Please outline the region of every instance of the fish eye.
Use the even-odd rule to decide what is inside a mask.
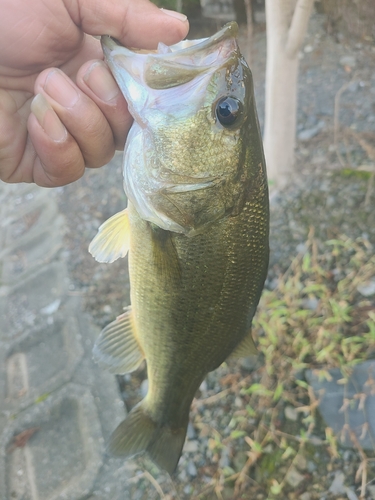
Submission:
[[[216,115],[219,121],[224,127],[228,127],[234,124],[237,120],[241,113],[242,106],[239,100],[233,97],[225,96],[218,101],[216,105]]]

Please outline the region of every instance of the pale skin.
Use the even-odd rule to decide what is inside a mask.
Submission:
[[[64,185],[73,182],[82,176],[86,167],[96,168],[106,164],[112,157],[116,149],[122,149],[132,122],[126,102],[105,63],[99,41],[94,35],[110,34],[126,46],[153,50],[160,41],[169,44],[177,43],[186,36],[189,26],[185,17],[175,12],[161,10],[147,0],[32,0],[0,0],[0,180],[7,182],[34,182],[40,186],[51,187]]]

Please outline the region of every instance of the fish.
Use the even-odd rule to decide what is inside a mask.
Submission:
[[[171,474],[176,470],[186,436],[191,403],[207,373],[219,367],[227,358],[254,355],[258,352],[251,335],[251,325],[266,278],[269,255],[269,209],[267,177],[261,137],[256,110],[251,72],[240,51],[237,40],[238,26],[233,21],[209,38],[183,41],[171,46],[160,43],[156,51],[142,51],[123,47],[108,35],[101,38],[106,61],[128,103],[134,122],[128,135],[124,151],[124,187],[128,202],[127,207],[102,224],[88,249],[99,262],[111,262],[128,254],[131,305],[101,332],[93,350],[94,359],[104,368],[115,374],[129,373],[137,369],[144,359],[147,363],[148,391],[144,399],[132,409],[110,438],[109,451],[116,456],[128,458],[145,452],[157,466]]]

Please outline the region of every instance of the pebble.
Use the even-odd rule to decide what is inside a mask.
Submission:
[[[44,315],[51,315],[55,313],[58,310],[61,303],[61,299],[57,299],[51,303],[40,310],[40,313]]]
[[[305,456],[300,454],[298,457],[298,460],[296,461],[296,465],[299,470],[302,471],[307,470],[307,461]]]
[[[219,462],[219,467],[222,469],[230,466],[229,449],[230,448],[226,447],[222,450],[221,456]]]
[[[291,406],[286,406],[285,409],[285,417],[289,420],[293,421],[297,421],[298,417],[298,413],[297,413],[296,409]]]
[[[319,300],[314,297],[311,297],[303,300],[303,304],[304,308],[314,311],[316,310],[319,304]]]
[[[191,485],[189,484],[185,486],[183,490],[186,495],[190,495],[192,493],[193,489]]]
[[[309,473],[310,473],[314,472],[317,468],[316,464],[312,461],[308,461],[307,465],[307,469]]]
[[[337,471],[336,470],[334,479],[329,489],[329,492],[335,495],[341,494],[346,492],[346,489],[344,485],[345,477],[344,473],[341,471]]]
[[[194,428],[191,422],[189,422],[187,429],[187,438],[188,440],[192,440],[192,439],[196,438],[196,433]]]
[[[348,66],[352,68],[356,66],[356,59],[354,56],[348,55],[346,56],[342,56],[339,61],[340,65],[344,66]]]
[[[305,476],[299,473],[296,468],[293,465],[289,470],[286,476],[286,481],[291,487],[295,488],[299,486],[305,479]]]
[[[298,134],[298,139],[302,141],[307,141],[311,139],[317,135],[324,127],[326,123],[322,120],[321,120],[313,127],[301,130]]]
[[[202,395],[205,395],[206,394],[208,389],[207,382],[206,380],[203,380],[199,388],[202,393]]]
[[[311,494],[308,492],[304,492],[303,494],[299,496],[299,500],[311,500]]]
[[[196,440],[195,440],[186,441],[186,442],[184,446],[184,452],[196,453],[198,451],[199,445],[198,441]]]
[[[375,485],[369,485],[368,487],[367,485],[367,489],[370,495],[371,500],[375,500]]]
[[[366,297],[368,297],[375,294],[375,279],[374,279],[372,280],[371,280],[365,284],[362,284],[357,287],[358,292],[362,295]]]
[[[238,408],[242,408],[243,404],[242,398],[238,396],[236,396],[234,402],[234,406],[236,406]]]
[[[348,500],[358,500],[358,496],[349,488],[347,486],[346,491],[346,493]]]
[[[193,461],[189,461],[187,468],[187,473],[192,477],[196,477],[197,475],[197,469]]]

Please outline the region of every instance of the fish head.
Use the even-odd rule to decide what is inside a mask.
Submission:
[[[250,70],[240,52],[236,37],[238,28],[235,22],[228,24],[211,38],[196,40],[186,40],[169,47],[160,43],[156,52],[150,52],[131,50],[121,46],[109,36],[102,37],[102,46],[108,64],[128,103],[129,110],[135,120],[128,137],[124,157],[124,186],[128,197],[141,217],[164,229],[187,234],[193,234],[222,217],[235,214],[243,203],[244,195],[250,181],[252,149],[262,150],[254,103],[252,78]],[[259,160],[259,151],[253,157]]]

